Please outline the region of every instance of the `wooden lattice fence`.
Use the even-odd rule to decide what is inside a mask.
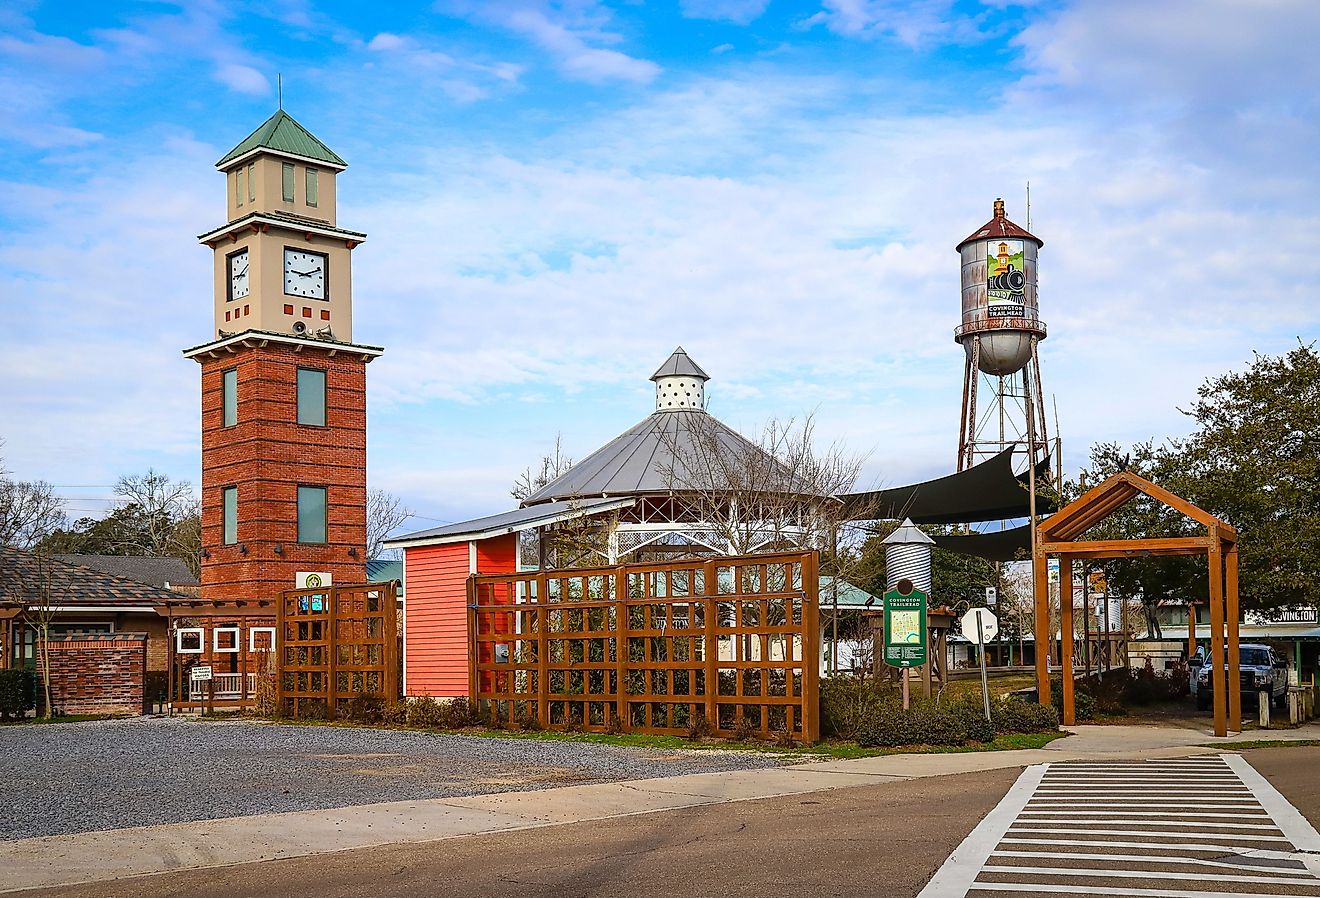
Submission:
[[[469,646],[471,697],[480,711],[511,725],[538,725],[543,728],[666,734],[760,735],[814,742],[819,738],[819,665],[818,556],[814,553],[788,553],[586,569],[475,576],[469,580]]]
[[[398,700],[397,616],[395,583],[378,583],[287,591],[283,593],[279,604],[278,629],[280,638],[277,695],[278,707],[294,716],[343,716],[354,698],[379,700],[391,704]]]

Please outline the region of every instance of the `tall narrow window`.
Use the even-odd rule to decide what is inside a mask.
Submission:
[[[237,487],[225,487],[222,492],[223,530],[222,542],[228,546],[237,543]]]
[[[291,163],[282,163],[282,180],[283,200],[291,202],[294,200],[294,184],[295,166]]]
[[[320,369],[300,368],[297,371],[297,423],[301,425],[326,426],[326,372]]]
[[[244,186],[244,170],[240,167],[235,172],[235,201],[237,206],[242,206],[244,202],[245,191]]]
[[[248,199],[255,202],[255,163],[249,163],[247,167],[248,193]]]
[[[298,486],[297,498],[298,543],[325,543],[327,539],[327,491],[326,487],[308,486]]]
[[[305,194],[306,204],[311,207],[317,206],[318,202],[318,170],[309,167],[305,171]]]
[[[223,372],[222,379],[222,426],[227,427],[234,426],[237,422],[237,369],[228,369]]]

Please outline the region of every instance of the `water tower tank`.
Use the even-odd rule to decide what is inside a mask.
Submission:
[[[1021,370],[1031,358],[1031,338],[1044,339],[1046,328],[1039,318],[1037,291],[1037,254],[1044,242],[1006,218],[1003,199],[995,199],[993,219],[956,246],[961,256],[962,311],[961,324],[955,332],[955,338],[971,357],[975,336],[980,340],[979,369],[989,375],[1006,376]]]

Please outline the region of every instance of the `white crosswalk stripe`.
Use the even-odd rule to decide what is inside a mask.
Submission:
[[[1159,896],[1165,898],[1260,898],[1279,896],[1320,896],[1320,833],[1239,755],[1140,762],[1077,762],[1040,765],[1027,769],[996,808],[969,834],[922,891],[918,898],[991,898],[1012,893],[1051,895]]]

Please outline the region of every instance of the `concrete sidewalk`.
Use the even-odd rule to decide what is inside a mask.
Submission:
[[[761,770],[711,773],[460,798],[385,803],[337,809],[244,817],[30,839],[0,843],[0,891],[41,888],[206,867],[231,865],[399,843],[414,843],[708,805],[1067,760],[1159,758],[1220,751],[1214,747],[1197,747],[1217,740],[1200,730],[1149,726],[1084,726],[1071,728],[1073,735],[1036,750],[882,756],[855,760],[815,762]],[[1253,732],[1224,743],[1249,739],[1273,741],[1320,738],[1320,724],[1296,730]]]

